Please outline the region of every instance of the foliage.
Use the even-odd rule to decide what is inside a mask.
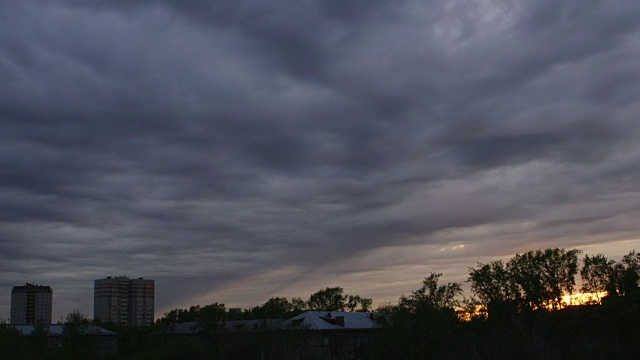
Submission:
[[[299,297],[293,297],[291,301],[292,309],[292,313],[295,315],[299,314],[309,309],[306,301]]]
[[[640,271],[640,253],[636,253],[635,250],[625,255],[620,262],[608,259],[601,254],[592,256],[586,255],[583,261],[583,266],[580,273],[583,281],[582,291],[595,293],[600,292],[606,292],[607,295],[614,297],[632,295],[637,296],[639,291]]]
[[[309,310],[324,311],[368,311],[372,304],[372,300],[367,298],[362,298],[356,294],[355,296],[344,294],[343,287],[328,287],[312,294],[306,304]]]
[[[624,256],[619,267],[621,281],[619,281],[619,293],[623,295],[635,295],[639,292],[640,270],[640,253],[636,253],[635,250]]]
[[[488,317],[488,308],[482,301],[472,297],[470,298],[465,298],[461,303],[461,307],[456,310],[457,315],[459,319],[467,322],[474,321],[485,321]]]
[[[197,322],[204,331],[208,333],[215,330],[217,320],[224,320],[226,316],[226,309],[224,304],[216,302],[205,306],[196,305],[192,306],[188,309],[174,309],[164,314],[164,316],[156,321],[154,327],[161,332],[167,332],[170,327],[178,323],[185,322]]]
[[[47,326],[41,323],[35,323],[33,330],[30,335],[29,340],[30,345],[34,350],[38,351],[42,351],[46,348],[47,344],[47,336],[48,332],[47,330]]]
[[[91,320],[89,320],[88,316],[82,313],[78,310],[75,310],[70,313],[68,313],[65,317],[65,321],[66,327],[73,326],[78,326],[82,325],[82,326],[91,324]]]
[[[309,310],[332,311],[344,311],[346,307],[346,298],[343,292],[343,288],[339,287],[327,287],[312,294],[309,299],[307,303]]]
[[[219,304],[218,302],[199,308],[197,314],[197,323],[200,330],[201,335],[207,338],[212,338],[217,330],[218,326],[218,321],[225,319],[226,311],[224,304]]]
[[[390,314],[396,311],[397,305],[394,304],[390,302],[386,302],[378,305],[375,310],[376,313]]]
[[[357,295],[351,296],[353,295],[348,295],[347,303],[346,307],[347,311],[354,312],[356,311],[361,312],[369,312],[372,305],[372,299],[368,298],[362,298]]]
[[[615,274],[614,267],[615,261],[608,259],[602,254],[597,254],[590,257],[587,253],[583,260],[583,266],[580,272],[582,283],[581,291],[584,293],[589,293],[596,294],[605,292],[609,295],[617,294],[615,282]]]
[[[469,268],[469,280],[471,283],[471,289],[479,298],[485,304],[504,302],[515,302],[521,298],[520,289],[511,273],[507,270],[502,260],[498,260],[486,264],[478,263],[477,269]]]
[[[86,315],[77,310],[75,310],[65,316],[65,325],[61,351],[65,358],[70,359],[88,359],[97,358],[98,356],[96,349],[96,340],[94,336],[87,332],[88,327],[91,326],[91,322]]]
[[[443,347],[448,343],[452,333],[459,322],[454,309],[460,305],[459,297],[462,293],[462,289],[459,283],[438,284],[442,273],[432,273],[423,280],[422,286],[407,297],[402,296],[399,301],[398,306],[386,308],[392,311],[390,320],[382,322],[384,330],[376,340],[375,346],[372,351],[374,358],[386,359],[390,358],[409,359],[431,359]]]
[[[0,322],[0,337],[14,336],[18,336],[18,331],[14,328],[11,327],[7,325],[7,323],[3,321],[4,322]]]
[[[20,339],[18,331],[9,325],[6,324],[3,320],[0,324],[0,360],[13,360],[14,357],[13,354],[18,353],[22,353],[31,352],[26,348],[32,348],[32,346],[25,346],[30,344],[25,344],[25,342]]]
[[[558,309],[565,304],[562,296],[566,293],[572,295],[575,285],[575,276],[578,270],[578,256],[580,250],[567,250],[555,248],[543,250],[531,251],[521,255],[517,254],[514,258],[507,263],[507,268],[520,288],[523,296],[521,305],[535,309],[542,309],[549,308]]]
[[[424,279],[421,287],[415,291],[408,297],[401,296],[399,307],[415,311],[422,307],[428,307],[437,311],[449,309],[450,310],[460,306],[460,301],[458,298],[463,292],[460,284],[455,282],[442,285],[438,284],[439,280],[442,275],[441,273],[432,273]]]
[[[517,254],[504,265],[500,260],[487,264],[478,263],[477,267],[469,270],[469,279],[473,293],[487,305],[498,303],[513,303],[520,309],[558,309],[566,305],[562,297],[566,294],[572,295],[575,287],[575,277],[578,271],[578,255],[581,251],[576,249],[565,251],[567,250],[556,248],[543,250],[530,251],[521,255]]]
[[[135,355],[146,351],[144,350],[157,347],[156,341],[158,338],[158,334],[153,334],[153,328],[149,326],[136,326],[132,327],[118,322],[102,322],[98,320],[94,320],[94,324],[108,330],[115,332],[118,336],[118,354],[123,358],[129,359]]]
[[[294,306],[286,297],[275,297],[268,299],[265,303],[260,306],[255,307],[250,310],[250,317],[257,319],[282,319],[288,317],[292,313]]]

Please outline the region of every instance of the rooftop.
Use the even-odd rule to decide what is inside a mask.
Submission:
[[[298,327],[316,330],[330,330],[353,329],[369,329],[379,327],[376,322],[374,313],[360,312],[338,312],[316,311],[307,311],[297,316],[285,321],[285,325],[293,327]]]
[[[90,335],[104,336],[107,335],[118,335],[118,334],[109,330],[93,325],[87,325],[82,328],[82,333]],[[52,324],[50,325],[44,325],[46,331],[48,336],[63,336],[66,325],[62,324]],[[14,325],[8,325],[8,326],[17,330],[20,335],[25,336],[30,336],[35,329],[36,325],[30,324],[18,324]]]

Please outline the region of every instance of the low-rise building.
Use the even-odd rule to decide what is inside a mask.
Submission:
[[[216,321],[216,332],[220,334],[242,332],[252,332],[272,329],[277,328],[284,322],[280,319],[251,319],[249,320],[222,320]],[[181,322],[170,326],[167,330],[167,335],[195,335],[200,334],[203,330],[197,322]]]
[[[47,345],[50,347],[61,347],[64,341],[66,325],[64,324],[36,325],[26,324],[24,325],[9,325],[9,327],[15,329],[20,336],[30,336],[35,335],[38,326],[40,327],[47,339]],[[117,352],[118,346],[118,334],[95,325],[83,325],[80,329],[80,334],[94,336],[96,340],[96,353],[106,353]]]
[[[283,352],[298,359],[356,360],[365,358],[369,348],[369,343],[373,332],[380,328],[373,313],[351,312],[307,311],[284,322],[284,331],[296,334],[288,337],[280,336],[288,342],[282,343],[272,343],[262,349],[262,359],[265,360],[282,358]]]

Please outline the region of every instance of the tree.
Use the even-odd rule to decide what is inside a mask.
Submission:
[[[530,251],[521,255],[518,254],[507,263],[507,269],[514,281],[519,286],[522,297],[520,304],[523,308],[536,309],[542,309],[549,308],[556,309],[565,304],[563,297],[564,293],[572,295],[575,285],[575,276],[578,270],[578,254],[582,251],[575,249],[567,251],[557,248],[543,250]]]
[[[30,335],[29,340],[31,346],[36,350],[41,352],[46,350],[47,344],[47,339],[48,331],[47,326],[39,322],[34,324],[34,328]]]
[[[286,297],[273,297],[266,301],[263,305],[255,307],[251,309],[251,316],[255,318],[261,318],[265,319],[270,318],[277,318],[282,319],[286,317],[290,314],[293,309],[293,304],[289,302]]]
[[[420,288],[412,292],[411,296],[401,296],[397,307],[387,307],[392,313],[389,321],[383,318],[381,322],[384,326],[381,336],[376,342],[371,352],[373,358],[388,359],[432,359],[441,348],[448,347],[452,332],[455,328],[458,320],[454,309],[460,305],[459,297],[462,293],[461,285],[457,283],[438,284],[442,273],[432,273],[424,279]]]
[[[478,263],[476,268],[469,268],[469,276],[468,281],[471,282],[471,289],[484,305],[508,302],[515,302],[522,297],[519,287],[510,273],[506,268],[502,260],[498,260],[486,264]]]
[[[64,333],[62,344],[62,353],[66,359],[90,359],[98,357],[95,346],[96,342],[94,336],[87,331],[91,324],[91,322],[86,315],[77,310],[75,310],[65,316]]]
[[[372,304],[372,299],[368,298],[362,298],[357,295],[351,296],[353,295],[348,295],[347,299],[347,303],[346,307],[348,311],[353,312],[357,311],[360,312],[368,312]]]
[[[487,306],[491,305],[511,303],[518,309],[557,309],[566,304],[562,297],[566,294],[571,295],[575,287],[575,277],[578,271],[578,255],[581,251],[576,249],[568,250],[556,248],[551,248],[544,250],[530,251],[521,255],[517,254],[505,264],[500,260],[486,264],[478,263],[477,268],[469,268],[469,279],[473,293]]]
[[[622,291],[625,295],[636,294],[639,292],[640,273],[640,253],[636,253],[634,250],[629,253],[622,258],[621,262],[624,267],[621,286],[620,286]]]
[[[452,310],[456,307],[460,306],[460,301],[458,298],[463,292],[460,284],[455,282],[449,283],[442,285],[438,284],[440,278],[443,273],[432,273],[424,279],[421,287],[415,291],[408,297],[401,297],[400,306],[415,310],[420,307],[429,307],[437,311],[444,310]]]
[[[344,294],[343,287],[328,287],[311,295],[306,305],[309,310],[324,311],[369,311],[373,300],[369,298],[363,298],[358,295],[352,295]]]
[[[639,295],[640,269],[640,253],[637,253],[633,250],[624,256],[621,261],[613,264],[612,267],[612,276],[607,291],[608,295],[612,296],[616,296]]]
[[[226,314],[226,310],[225,305],[216,302],[209,305],[199,308],[195,316],[198,326],[199,326],[201,335],[206,338],[210,338],[214,335],[218,328],[218,321],[225,319]]]
[[[584,293],[592,293],[599,299],[599,293],[605,292],[609,295],[613,295],[617,294],[614,267],[615,261],[606,258],[603,254],[599,254],[591,256],[587,254],[583,260],[583,266],[580,272],[582,283],[581,291]]]
[[[344,311],[346,306],[345,296],[343,294],[343,287],[332,287],[334,288],[327,287],[312,294],[309,299],[307,303],[309,309],[319,311]]]
[[[42,353],[44,348],[46,345],[46,338],[43,347],[38,344],[34,344],[34,341],[26,342],[19,336],[19,332],[14,327],[8,326],[4,320],[0,322],[0,360],[8,360],[16,358],[30,350],[34,351],[36,353]],[[28,358],[25,355],[24,358]]]
[[[308,305],[306,301],[299,297],[295,297],[291,299],[292,310],[292,314],[297,315],[307,310],[308,309]]]
[[[91,322],[87,316],[79,311],[80,310],[75,310],[70,313],[67,314],[65,318],[65,324],[73,326],[76,325],[89,325]]]

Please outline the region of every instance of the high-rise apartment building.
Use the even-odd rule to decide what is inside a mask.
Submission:
[[[154,320],[154,314],[155,284],[154,280],[140,278],[136,279],[130,279],[124,275],[117,277],[108,277],[104,279],[97,279],[94,283],[94,317],[103,321],[110,321],[117,322],[131,326],[141,326],[152,325]]]
[[[129,278],[123,276],[121,277],[108,277],[104,279],[98,279],[94,281],[94,317],[103,321],[110,321],[128,324],[128,292]]]
[[[11,324],[36,324],[34,323],[48,324],[52,324],[52,288],[49,286],[41,286],[28,283],[23,286],[14,286],[11,295],[11,316],[10,320]]]

